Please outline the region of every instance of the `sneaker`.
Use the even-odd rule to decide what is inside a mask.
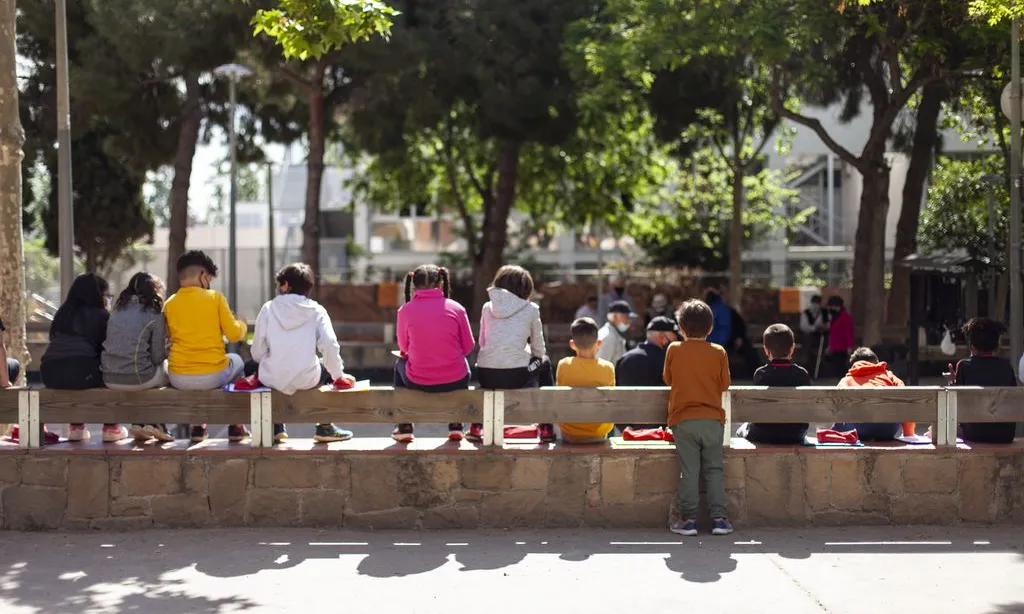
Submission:
[[[249,437],[250,435],[248,431],[244,425],[230,425],[228,431],[228,440],[231,442],[240,442]]]
[[[275,443],[282,443],[288,440],[289,436],[285,428],[285,424],[273,424],[273,439]]]
[[[726,518],[714,518],[712,532],[713,535],[727,535],[733,533],[734,529],[730,521]]]
[[[208,430],[206,425],[194,425],[191,427],[190,440],[193,443],[200,443],[208,438]]]
[[[127,429],[119,424],[104,424],[102,430],[102,440],[106,443],[111,443],[120,441],[124,439],[128,438],[129,434]]]
[[[414,431],[413,424],[409,423],[401,423],[397,425],[392,434],[392,438],[396,441],[401,442],[411,442],[414,438]]]
[[[669,530],[674,533],[685,536],[694,536],[698,535],[697,525],[695,519],[687,519],[683,520],[677,520],[671,523]]]
[[[544,423],[539,425],[538,429],[540,442],[545,443],[554,443],[557,439],[553,424]]]
[[[449,423],[448,427],[449,431],[448,437],[449,441],[461,441],[464,435],[463,432],[464,427],[462,423]]]
[[[91,434],[86,428],[84,424],[69,424],[68,440],[74,442],[79,442],[88,440],[91,436]]]
[[[465,435],[465,439],[470,442],[475,443],[482,443],[483,439],[483,425],[478,423],[472,423],[469,430]]]
[[[42,441],[41,445],[52,445],[60,442],[60,438],[59,434],[47,430],[45,426],[42,428],[41,441]],[[16,443],[20,442],[20,425],[13,425],[10,429],[8,436],[12,442]]]
[[[144,433],[149,437],[161,442],[172,442],[176,438],[172,435],[164,424],[151,424],[144,427]]]
[[[145,442],[153,437],[149,434],[145,425],[141,424],[132,424],[128,430],[130,436],[137,442]]]
[[[324,443],[344,441],[351,439],[354,436],[352,432],[338,427],[333,424],[317,424],[314,437],[314,441],[318,443]]]

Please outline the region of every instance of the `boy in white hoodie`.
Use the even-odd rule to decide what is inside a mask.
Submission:
[[[339,345],[332,323],[326,310],[308,296],[314,285],[314,275],[310,266],[302,262],[285,266],[276,275],[279,296],[263,305],[257,317],[251,351],[254,361],[258,362],[258,378],[262,384],[288,395],[300,390],[309,390],[341,379],[356,380],[345,373]],[[331,424],[317,424],[314,440],[321,443],[349,440],[353,433]],[[284,424],[274,424],[275,442],[287,440]],[[318,359],[318,351],[323,360]]]

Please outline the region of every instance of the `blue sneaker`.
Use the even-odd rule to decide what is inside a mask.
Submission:
[[[713,535],[727,535],[733,533],[734,529],[730,522],[727,518],[714,518],[712,532]]]
[[[698,535],[698,531],[696,521],[693,519],[685,519],[683,520],[676,520],[670,524],[670,531],[677,534],[685,536],[694,536]]]
[[[339,428],[332,424],[317,424],[314,438],[314,442],[321,443],[336,442],[350,440],[353,436],[353,432]]]

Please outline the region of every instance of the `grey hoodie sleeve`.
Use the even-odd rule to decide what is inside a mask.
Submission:
[[[543,325],[541,321],[539,310],[536,306],[531,305],[531,308],[535,310],[535,316],[531,324],[530,340],[531,354],[533,357],[542,358],[546,355],[546,344],[544,334]]]
[[[168,357],[167,346],[166,323],[164,316],[161,313],[158,317],[154,318],[150,332],[150,350],[151,360],[154,365],[160,367]]]

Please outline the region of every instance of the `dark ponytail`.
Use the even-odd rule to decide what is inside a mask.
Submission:
[[[439,275],[441,282],[442,286],[443,294],[446,298],[450,298],[450,292],[451,288],[449,271],[443,267],[439,267]]]
[[[426,265],[421,265],[407,275],[405,283],[405,294],[406,302],[411,301],[413,289],[420,290],[436,288],[440,286],[446,298],[450,297],[451,290],[450,273],[446,268],[431,264]]]
[[[414,276],[414,272],[410,271],[407,275],[405,280],[404,289],[404,295],[406,303],[410,302],[412,297],[412,287]]]

